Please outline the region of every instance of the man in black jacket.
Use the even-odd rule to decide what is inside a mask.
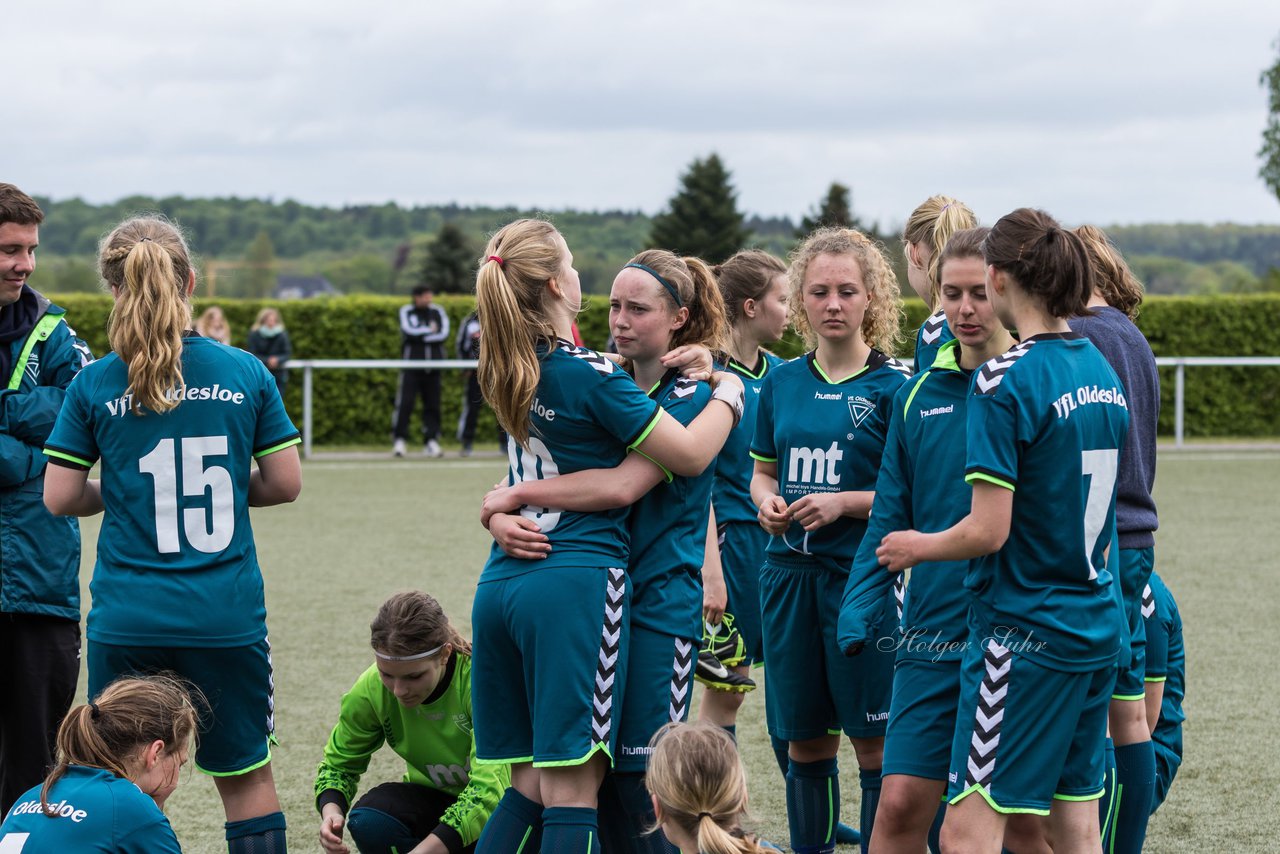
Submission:
[[[401,370],[393,418],[393,454],[398,457],[405,455],[410,419],[417,397],[421,396],[424,402],[423,425],[424,451],[428,456],[437,457],[443,455],[439,445],[441,380],[439,372],[420,369]],[[419,285],[412,290],[412,303],[399,308],[399,317],[402,340],[401,358],[407,360],[428,361],[444,359],[444,342],[448,339],[450,328],[449,318],[444,309],[434,303],[432,289],[426,285]]]

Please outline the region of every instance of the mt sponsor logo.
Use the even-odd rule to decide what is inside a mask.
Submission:
[[[822,484],[839,487],[841,480],[838,467],[845,455],[834,440],[827,449],[818,449],[798,447],[790,449],[789,457],[788,480],[791,484]]]
[[[434,787],[440,789],[451,787],[466,786],[469,782],[469,765],[443,764],[423,764],[423,771],[431,780]]]

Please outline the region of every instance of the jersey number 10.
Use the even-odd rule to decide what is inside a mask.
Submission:
[[[153,478],[156,538],[159,554],[180,553],[177,471],[178,455],[174,446],[180,442],[182,474],[182,496],[187,497],[202,497],[208,492],[211,498],[210,508],[195,507],[182,510],[183,527],[187,542],[199,552],[216,553],[225,549],[231,542],[235,528],[234,493],[230,472],[223,466],[205,466],[205,457],[227,455],[229,442],[225,435],[161,440],[154,449],[139,460],[139,471]]]

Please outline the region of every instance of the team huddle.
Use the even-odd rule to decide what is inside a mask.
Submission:
[[[790,850],[810,854],[850,842],[872,852],[1137,851],[1181,761],[1182,644],[1176,604],[1154,570],[1155,433],[1160,393],[1152,351],[1132,321],[1143,293],[1119,254],[1097,228],[1064,229],[1043,212],[1020,208],[983,229],[963,202],[935,195],[914,211],[902,236],[910,284],[934,311],[917,333],[914,368],[896,359],[903,301],[884,247],[853,228],[818,228],[784,262],[758,249],[716,264],[647,249],[617,273],[608,302],[616,356],[574,345],[572,326],[583,300],[569,245],[548,221],[516,220],[491,236],[476,275],[480,388],[508,436],[509,477],[483,498],[481,519],[494,541],[473,600],[471,644],[457,633],[433,597],[410,591],[387,599],[371,623],[372,664],[346,695],[314,781],[322,850],[425,854],[558,852],[752,854],[774,847],[746,830],[746,781],[736,747],[738,711],[766,672],[765,720],[785,789]],[[103,513],[87,626],[89,697],[60,722],[54,770],[36,788],[5,794],[0,850],[179,851],[162,809],[189,754],[219,789],[230,854],[285,851],[285,824],[270,767],[274,706],[265,604],[247,508],[294,501],[302,487],[297,436],[271,376],[254,357],[189,332],[195,273],[181,232],[162,218],[131,218],[102,240],[99,267],[114,297],[108,357],[78,360],[46,395],[43,434],[25,439],[48,459],[42,500],[55,519]],[[837,755],[844,735],[857,756],[861,814],[842,824]],[[0,204],[0,258],[34,251],[35,225]],[[359,791],[371,758],[385,744],[406,761],[404,779]],[[810,351],[788,362],[768,352],[792,325]],[[696,723],[689,723],[694,680],[703,684]]]

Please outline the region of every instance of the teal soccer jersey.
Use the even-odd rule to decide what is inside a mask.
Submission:
[[[1147,641],[1146,682],[1164,681],[1160,715],[1152,737],[1158,747],[1163,762],[1175,771],[1183,755],[1182,724],[1186,717],[1182,707],[1185,694],[1185,655],[1181,617],[1174,597],[1158,574],[1153,573],[1142,598],[1142,613],[1146,623]],[[1165,791],[1173,776],[1169,771],[1163,783]]]
[[[619,367],[597,352],[561,340],[553,349],[540,348],[541,375],[531,412],[528,448],[509,441],[509,482],[541,480],[582,470],[617,467],[630,448],[640,444],[661,416],[661,408]],[[595,567],[626,566],[628,557],[627,508],[583,513],[557,509],[525,506],[520,514],[536,523],[551,542],[552,552],[543,560],[523,560],[507,556],[495,542],[481,577],[481,582],[513,577],[533,570],[556,566]]]
[[[944,311],[940,308],[920,325],[917,333],[914,360],[914,372],[918,375],[930,369],[943,345],[955,339],[947,323]]]
[[[750,485],[754,469],[754,464],[749,452],[761,392],[767,373],[784,363],[781,358],[759,349],[757,364],[751,368],[731,357],[722,368],[737,375],[744,384],[744,413],[738,424],[731,431],[715,462],[715,476],[712,499],[716,510],[717,525],[729,522],[746,522],[757,525],[757,509],[751,500]]]
[[[976,630],[993,634],[1001,645],[1050,669],[1072,672],[1096,670],[1116,660],[1123,620],[1105,553],[1115,538],[1115,499],[1119,452],[1126,438],[1128,414],[1122,386],[1109,364],[1088,340],[1072,332],[1035,335],[984,365],[975,377],[968,412],[967,481],[985,481],[1014,491],[1009,537],[1001,550],[972,561],[966,584],[975,595]]]
[[[76,852],[80,854],[178,854],[181,849],[168,820],[153,800],[132,782],[101,769],[70,765],[63,777],[56,782],[46,800],[58,811],[55,819],[42,814],[39,784],[18,798],[0,828],[0,852],[19,854],[42,852]]]
[[[761,390],[751,456],[757,460],[776,463],[779,494],[789,505],[807,494],[873,490],[883,453],[893,395],[911,373],[903,364],[873,349],[864,368],[852,376],[836,382],[825,376],[813,353],[770,370]],[[766,553],[782,557],[799,554],[812,556],[829,570],[846,575],[866,528],[865,521],[843,516],[832,523],[807,534],[799,523],[792,523],[784,535],[772,537]]]
[[[946,530],[969,513],[972,488],[965,482],[966,428],[965,416],[971,376],[957,365],[958,343],[953,340],[942,346],[931,368],[905,383],[895,395],[883,462],[876,482],[874,505],[844,596],[838,642],[842,650],[856,643],[878,642],[876,621],[894,579],[880,564],[875,552],[884,536],[893,531],[913,529],[928,533]],[[969,598],[962,584],[968,561],[925,562],[912,569],[902,605],[902,633],[896,639],[898,657],[959,662],[968,633],[967,619]],[[886,637],[890,619],[879,623],[878,636]]]
[[[714,472],[711,466],[695,478],[677,477],[652,489],[633,506],[630,521],[632,548],[628,569],[632,584],[631,621],[650,630],[684,638],[701,636],[702,572]],[[649,398],[659,402],[665,411],[687,427],[712,398],[709,385],[688,380],[671,371],[649,391]]]
[[[87,620],[90,641],[127,646],[243,646],[262,640],[266,635],[264,594],[249,516],[250,461],[299,443],[298,432],[287,416],[273,378],[257,358],[203,337],[185,337],[181,356],[185,389],[168,393],[183,400],[166,413],[131,414],[126,364],[114,353],[85,367],[72,383],[45,450],[52,463],[89,468],[101,458],[104,513],[91,588],[93,604]]]

